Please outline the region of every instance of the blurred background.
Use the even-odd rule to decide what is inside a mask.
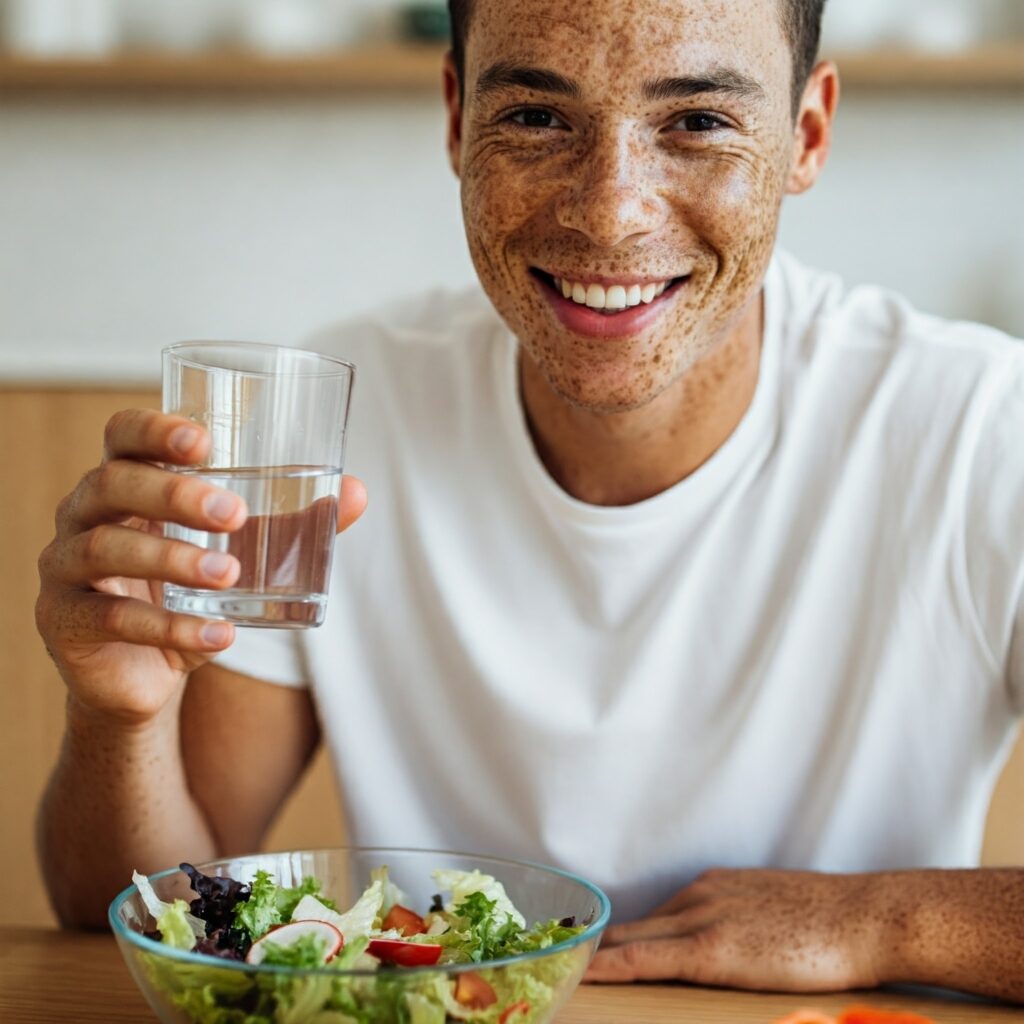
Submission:
[[[295,343],[321,325],[435,284],[458,286],[474,280],[460,224],[457,186],[446,164],[439,70],[447,32],[444,6],[386,0],[0,0],[0,434],[4,439],[0,494],[0,555],[7,585],[0,593],[0,647],[5,655],[0,692],[0,861],[8,880],[0,921],[41,921],[49,916],[32,859],[31,814],[59,742],[63,691],[34,631],[35,559],[51,535],[55,504],[100,456],[102,425],[113,409],[156,402],[160,347],[179,338],[236,338]],[[840,272],[850,282],[883,283],[932,313],[982,321],[1024,336],[1024,0],[829,0],[824,51],[838,60],[845,84],[834,153],[822,181],[810,194],[787,202],[782,243],[808,262]],[[338,842],[342,834],[328,766],[320,759],[267,842],[272,847]],[[1024,862],[1024,823],[1010,810],[1024,799],[1023,765],[1003,780],[986,847],[987,862]]]
[[[320,324],[436,283],[458,285],[473,280],[459,218],[457,190],[443,151],[438,36],[447,33],[443,4],[406,5],[394,0],[2,0],[5,50],[0,70],[0,378],[152,379],[162,343],[187,336],[247,337],[294,342]],[[987,322],[1024,336],[1024,206],[1020,198],[1024,162],[1024,0],[831,0],[826,9],[825,52],[841,58],[845,85],[834,155],[819,187],[787,205],[781,240],[806,261],[841,272],[850,282],[873,281],[896,288],[929,312]]]

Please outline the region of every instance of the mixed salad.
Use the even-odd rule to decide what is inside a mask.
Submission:
[[[584,931],[571,917],[527,925],[498,880],[480,872],[443,869],[431,873],[439,893],[422,916],[390,878],[386,866],[371,872],[370,884],[352,907],[344,911],[322,893],[318,879],[307,877],[296,887],[279,886],[268,872],[259,871],[250,883],[205,874],[188,863],[181,865],[198,897],[192,900],[161,901],[147,878],[136,872],[132,878],[157,928],[145,936],[164,945],[208,956],[210,967],[157,956],[145,956],[151,984],[195,1024],[380,1024],[445,1024],[454,1020],[483,1024],[535,1024],[548,1019],[561,984],[586,967],[578,949],[489,969],[488,962],[552,947]],[[218,969],[217,961],[236,961],[262,966],[319,969],[315,975],[283,971],[253,973]],[[455,964],[470,967],[456,972],[405,970]]]

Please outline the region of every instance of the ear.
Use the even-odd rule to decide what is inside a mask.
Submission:
[[[812,73],[805,88],[796,122],[791,163],[786,189],[789,194],[800,194],[812,187],[824,167],[830,151],[834,119],[839,97],[839,85],[838,70],[833,62],[820,62]]]
[[[458,77],[452,55],[450,51],[445,56],[443,69],[444,85],[444,97],[447,110],[447,147],[450,162],[456,176],[460,176],[461,158],[461,127],[462,107]]]

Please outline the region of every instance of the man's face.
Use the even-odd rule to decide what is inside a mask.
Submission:
[[[554,390],[574,405],[598,411],[622,411],[646,405],[727,337],[756,298],[773,248],[778,216],[792,160],[791,53],[779,19],[778,0],[587,0],[476,0],[466,50],[465,97],[460,126],[453,131],[452,158],[462,182],[462,203],[470,251],[485,292]]]

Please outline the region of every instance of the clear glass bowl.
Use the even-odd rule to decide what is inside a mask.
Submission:
[[[547,1024],[567,1001],[590,963],[610,914],[609,900],[595,885],[566,872],[530,863],[455,852],[383,848],[341,848],[247,855],[196,865],[206,874],[250,882],[258,870],[268,871],[280,885],[295,886],[307,875],[319,879],[323,893],[344,910],[351,906],[369,883],[371,869],[387,864],[392,880],[409,895],[412,908],[424,913],[437,889],[430,873],[439,868],[484,872],[498,879],[529,924],[572,916],[585,929],[570,940],[539,951],[485,963],[362,971],[254,966],[170,948],[143,935],[156,927],[134,885],[117,895],[107,914],[126,964],[159,1020],[167,1024],[436,1024],[444,1024],[445,1015],[427,1006],[443,985],[451,994],[457,975],[471,970],[487,980],[499,998],[486,1012],[466,1013],[466,1019],[486,1024]],[[164,901],[195,898],[187,876],[176,868],[150,877],[156,893]]]

